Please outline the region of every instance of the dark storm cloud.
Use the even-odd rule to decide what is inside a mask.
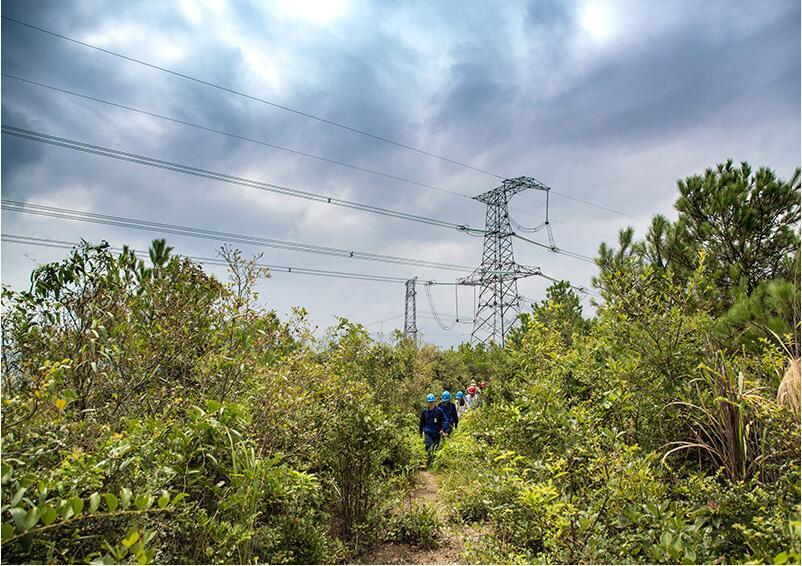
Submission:
[[[788,176],[799,155],[799,3],[777,2],[758,10],[747,3],[662,3],[646,11],[642,3],[539,0],[527,3],[421,3],[400,5],[347,1],[343,13],[319,22],[315,16],[338,3],[325,1],[306,15],[292,16],[276,3],[242,2],[216,8],[212,2],[109,2],[103,1],[3,3],[3,14],[389,138],[509,175],[534,174],[563,192],[626,210],[645,226],[652,212],[670,212],[674,180],[730,156],[773,166]],[[471,264],[479,260],[481,241],[455,233],[82,154],[3,136],[3,196],[70,207],[240,233]],[[2,27],[2,71],[190,121],[473,195],[493,187],[498,180],[349,132],[52,38],[5,21]],[[481,225],[485,211],[475,202],[59,94],[3,78],[3,124],[13,124],[128,151],[419,214]],[[400,290],[374,294],[379,303],[347,298],[359,285],[277,276],[265,285],[268,303],[283,311],[291,304],[326,303],[315,320],[326,327],[335,311],[361,320],[386,318],[402,307]],[[5,232],[66,239],[105,237],[115,243],[148,241],[149,234],[2,213]],[[553,218],[609,235],[631,221],[554,197]],[[453,276],[267,250],[268,262],[400,275]],[[519,262],[542,265],[545,272],[586,284],[593,267],[515,243]],[[592,256],[601,237],[556,223],[557,244]],[[25,281],[30,262],[20,259],[23,248],[3,246],[3,282]],[[523,224],[537,224],[543,195],[520,195],[513,204],[535,214],[514,213]],[[212,256],[215,243],[174,239],[182,253]],[[588,18],[588,5],[613,15],[609,30]],[[538,296],[546,284],[535,280],[522,282],[524,294]],[[442,305],[452,305],[453,297],[435,295]]]

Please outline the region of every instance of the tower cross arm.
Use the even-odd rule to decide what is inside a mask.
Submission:
[[[542,275],[541,267],[533,266],[528,266],[517,264],[516,265],[514,270],[516,278],[522,278],[534,276],[538,276]]]
[[[504,180],[500,186],[472,198],[478,201],[488,204],[498,204],[497,200],[503,195],[505,201],[515,194],[531,189],[536,190],[549,191],[551,188],[531,177],[523,176]]]

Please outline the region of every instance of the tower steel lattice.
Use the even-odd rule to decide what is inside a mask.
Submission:
[[[522,278],[542,274],[539,268],[519,265],[515,262],[512,241],[514,233],[511,226],[508,210],[508,204],[511,197],[523,191],[532,189],[545,191],[548,197],[548,187],[530,177],[518,177],[503,181],[502,185],[472,198],[487,205],[486,224],[481,265],[470,275],[460,280],[458,284],[479,286],[480,290],[471,339],[472,344],[493,342],[503,346],[510,331],[518,321],[522,299],[518,292],[517,280]],[[550,230],[547,212],[545,225]]]
[[[405,315],[404,324],[404,334],[412,338],[417,344],[417,334],[418,332],[416,322],[416,285],[417,277],[415,277],[406,281]]]

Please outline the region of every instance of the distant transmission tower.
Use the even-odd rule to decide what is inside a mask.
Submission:
[[[471,344],[494,342],[502,346],[512,327],[517,323],[522,299],[518,292],[517,279],[541,274],[540,268],[523,266],[515,263],[512,242],[513,232],[508,211],[508,202],[513,195],[531,189],[546,191],[547,196],[546,221],[538,228],[545,227],[549,234],[549,240],[553,242],[548,217],[548,187],[528,176],[504,180],[503,185],[472,198],[487,205],[482,264],[472,274],[458,281],[461,285],[474,285],[480,287],[479,300],[475,315]]]
[[[406,281],[405,315],[404,326],[404,334],[412,338],[417,343],[416,307],[416,285],[417,277],[415,277]]]

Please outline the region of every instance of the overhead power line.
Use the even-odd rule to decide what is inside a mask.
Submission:
[[[360,203],[283,186],[226,174],[183,164],[159,159],[51,135],[10,125],[2,125],[2,134],[8,135],[28,140],[147,166],[261,190],[362,211],[464,232],[482,236],[487,230],[470,227],[466,225]],[[516,234],[521,239],[549,250],[576,259],[592,260],[577,253],[540,243]]]
[[[368,327],[387,322],[391,320],[392,320],[403,317],[404,315],[402,312],[401,314],[397,314],[387,318],[380,320],[364,324],[363,325],[364,327]]]
[[[267,268],[274,272],[283,272],[296,274],[315,275],[367,281],[395,283],[406,283],[408,277],[398,277],[373,274],[337,271],[259,263],[258,266]],[[60,249],[71,249],[76,247],[79,243],[68,241],[12,234],[2,234],[2,240],[9,243],[25,244]],[[204,264],[210,264],[226,266],[226,262],[222,259],[188,255],[182,256]],[[461,283],[455,282],[428,280],[421,280],[421,284],[425,285],[427,289],[431,286],[457,286]],[[14,212],[25,212],[15,208],[16,201],[3,201],[3,208]],[[572,289],[585,293],[598,294],[585,287],[571,285]],[[561,280],[539,272],[538,276],[554,282],[560,282]],[[148,257],[148,252],[137,250],[131,250],[141,257]],[[434,306],[430,303],[432,310],[430,314],[444,316],[435,311]],[[115,250],[122,250],[116,246]],[[56,209],[66,211],[68,209]],[[9,206],[5,206],[8,202]]]
[[[262,140],[240,135],[235,133],[206,126],[171,116],[165,115],[107,100],[7,73],[2,73],[2,76],[31,85],[133,112],[205,131],[256,144],[308,158],[395,180],[428,189],[450,194],[468,199],[473,198],[467,194],[381,171],[364,167],[291,148],[285,147]],[[603,237],[612,237],[587,228],[556,220],[552,218],[550,222]],[[511,210],[534,216],[544,218],[544,216],[521,208],[510,207]]]
[[[2,73],[2,76],[28,84],[92,101],[102,104],[126,110],[159,119],[244,141],[257,144],[277,150],[349,168],[363,172],[403,182],[425,188],[455,195],[465,198],[471,198],[466,194],[411,179],[337,160],[291,148],[286,147],[227,131],[206,126],[178,118],[157,113],[115,102],[32,80],[7,73]]]
[[[156,70],[199,84],[279,109],[347,131],[361,135],[423,155],[503,180],[506,176],[450,158],[370,132],[262,98],[222,85],[205,80],[124,54],[107,49],[7,16],[3,15],[2,19],[41,33]],[[598,204],[557,191],[552,191],[557,195],[590,206],[632,218],[638,218],[628,213],[603,205]]]
[[[311,268],[287,266],[274,264],[256,263],[258,267],[267,268],[273,273],[284,273],[308,275],[388,283],[404,283],[407,278],[371,274],[326,270]],[[80,244],[74,242],[12,234],[1,234],[2,242],[21,244],[60,249],[72,249]],[[215,265],[227,267],[229,264],[221,258],[213,258],[187,255],[182,256],[202,264]],[[139,257],[149,258],[149,251],[131,249]],[[116,251],[122,251],[121,247],[112,247]]]
[[[5,210],[76,221],[120,227],[150,232],[163,233],[189,237],[244,244],[260,247],[264,247],[354,259],[453,271],[469,271],[471,267],[462,265],[431,261],[324,246],[272,239],[196,228],[88,212],[3,199],[0,205]]]
[[[365,204],[288,187],[240,177],[178,163],[73,140],[10,125],[2,125],[2,133],[28,140],[138,164],[242,186],[246,187],[358,210],[465,232],[475,232],[480,234],[484,231],[460,224]]]
[[[587,256],[574,252],[557,247],[548,245],[523,236],[517,233],[512,233],[512,236],[532,244],[543,248],[553,252],[571,257],[578,260],[593,264],[595,265],[595,260]]]
[[[257,262],[256,266],[269,269],[271,273],[281,273],[320,276],[326,277],[397,284],[406,283],[407,278],[364,273],[347,272],[312,268],[263,263]],[[49,248],[71,250],[80,245],[78,242],[13,234],[3,233],[0,238],[3,242]],[[436,320],[442,327],[443,319],[452,316],[440,313],[435,310],[429,289],[431,285],[447,285],[451,283],[443,283],[435,281],[422,281],[426,287],[431,311],[418,311],[418,316],[432,320]],[[181,254],[181,256],[205,265],[213,265],[226,267],[230,264],[221,258],[214,258]],[[150,252],[129,248],[137,257],[148,258]],[[455,323],[471,324],[473,319],[455,319]],[[390,318],[365,325],[377,324],[404,315],[396,315]],[[112,251],[123,251],[120,246],[111,246]],[[541,274],[545,278],[556,282],[558,279]],[[576,290],[588,292],[585,288],[572,286]],[[526,299],[533,303],[534,299]],[[454,328],[452,324],[448,329]]]
[[[68,36],[6,16],[2,16],[3,19],[57,38],[138,64],[209,87],[292,113],[338,128],[358,134],[433,158],[501,179],[504,178],[495,173],[440,155],[357,128],[265,99],[231,88],[195,77],[133,57],[84,42]]]
[[[556,190],[551,190],[554,194],[570,200],[613,213],[636,220],[640,220],[638,217],[623,211],[599,204],[564,193]]]

